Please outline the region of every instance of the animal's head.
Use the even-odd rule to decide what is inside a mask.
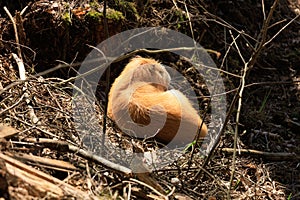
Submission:
[[[162,85],[166,90],[169,86],[170,82],[171,79],[169,74],[163,65],[152,59],[142,58],[138,57],[132,59],[125,68],[123,72],[131,74],[131,81],[130,79],[131,84],[133,84],[137,82],[144,82],[151,83],[159,85]]]

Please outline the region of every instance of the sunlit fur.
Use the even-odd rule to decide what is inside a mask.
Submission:
[[[172,143],[178,145],[192,142],[202,122],[201,119],[185,95],[179,91],[174,89],[168,90],[170,82],[170,76],[164,67],[155,60],[137,57],[139,58],[133,58],[126,66],[118,78],[116,78],[110,90],[108,105],[108,116],[112,119],[116,121],[120,128],[125,129],[130,131],[132,123],[122,116],[127,112],[130,116],[132,121],[142,126],[145,126],[149,124],[157,128],[148,132],[135,132],[134,134],[139,137],[149,137],[155,134],[155,139],[166,144],[172,141]],[[207,133],[207,126],[203,123],[200,133],[200,137],[204,137]],[[159,126],[161,119],[166,119],[166,120],[163,126]],[[179,132],[182,134],[177,134]]]

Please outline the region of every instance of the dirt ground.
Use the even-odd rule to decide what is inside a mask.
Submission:
[[[291,0],[287,1],[280,0],[273,11],[273,15],[268,19],[274,1],[213,1],[139,0],[133,1],[113,0],[107,2],[106,15],[103,14],[104,3],[95,1],[52,1],[42,0],[16,2],[0,1],[0,178],[0,199],[210,199],[300,199],[300,16],[300,2]],[[220,140],[207,164],[203,165],[206,158],[200,154],[199,148],[190,149],[175,162],[151,173],[134,173],[128,168],[121,165],[114,165],[117,156],[110,152],[98,157],[85,150],[81,136],[87,130],[91,136],[87,139],[98,141],[97,137],[98,126],[105,126],[113,144],[129,151],[141,152],[156,149],[155,143],[132,139],[121,133],[109,119],[103,124],[103,115],[107,75],[99,81],[96,96],[99,101],[89,108],[90,96],[84,97],[78,111],[87,112],[96,111],[96,125],[94,119],[75,119],[72,111],[74,80],[80,65],[92,49],[108,37],[133,28],[158,26],[168,28],[190,36],[207,50],[220,70],[225,85],[228,117],[229,120],[220,136]],[[205,84],[195,72],[191,71],[192,65],[180,57],[168,52],[154,52],[140,51],[111,64],[110,81],[116,78],[130,58],[135,55],[154,58],[165,64],[173,67],[183,74],[194,88],[201,110],[207,110],[206,123],[211,121],[209,93]],[[271,41],[264,45],[246,77],[240,111],[237,100],[231,112],[229,108],[234,99],[242,79],[245,63],[251,59],[263,36],[264,19],[270,20],[264,42]],[[90,122],[78,128],[78,120]],[[235,139],[237,143],[237,155],[233,157]],[[20,70],[20,63],[24,64],[24,78]],[[214,125],[221,130],[223,121]],[[237,139],[234,132],[238,126]]]

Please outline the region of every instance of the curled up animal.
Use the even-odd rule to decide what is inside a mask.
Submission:
[[[181,92],[177,90],[169,88],[171,80],[170,76],[165,67],[155,60],[146,58],[136,57],[129,62],[119,76],[115,80],[110,90],[108,101],[108,116],[124,131],[128,134],[140,138],[154,137],[158,141],[167,144],[171,142],[179,146],[185,145],[192,142],[203,124],[199,133],[202,139],[207,133],[207,126],[202,121],[196,110],[191,104],[188,98]]]

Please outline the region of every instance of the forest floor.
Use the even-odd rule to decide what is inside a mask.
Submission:
[[[205,158],[197,147],[182,154],[177,150],[168,151],[164,156],[181,155],[176,161],[150,173],[136,173],[129,167],[119,162],[118,152],[105,149],[105,155],[94,153],[104,149],[96,145],[91,152],[85,145],[88,140],[99,141],[99,127],[106,127],[113,149],[119,147],[131,152],[144,152],[145,158],[136,161],[143,169],[147,150],[156,151],[155,143],[142,141],[123,135],[109,119],[103,125],[106,83],[107,77],[103,76],[97,85],[98,89],[96,95],[98,102],[90,104],[92,98],[87,95],[81,100],[78,111],[83,113],[96,112],[95,119],[80,115],[74,116],[74,81],[80,65],[93,48],[110,36],[138,27],[165,27],[182,33],[192,38],[207,50],[221,73],[226,93],[227,113],[240,85],[246,62],[250,60],[261,39],[264,25],[264,19],[268,19],[273,1],[254,2],[249,0],[241,1],[193,1],[163,0],[109,1],[105,20],[103,12],[103,4],[95,1],[52,1],[43,0],[12,3],[0,1],[0,177],[0,199],[211,199],[300,199],[300,19],[300,1],[279,1],[275,8],[267,30],[265,44],[246,77],[240,112],[236,103],[228,117],[229,121],[221,135],[218,144],[207,164],[203,165]],[[136,55],[155,58],[164,64],[173,67],[187,78],[197,95],[200,109],[207,110],[207,117],[203,120],[220,130],[225,119],[212,123],[210,100],[208,88],[195,71],[191,70],[193,66],[180,56],[165,52],[146,51],[140,50],[111,64],[110,83],[118,75],[130,58]],[[233,157],[235,139],[237,143],[236,157]],[[234,132],[238,126],[237,139]]]

